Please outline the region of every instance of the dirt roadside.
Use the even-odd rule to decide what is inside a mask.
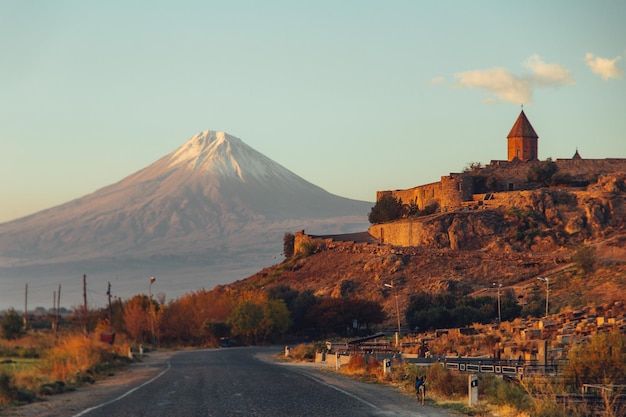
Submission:
[[[141,361],[131,364],[128,368],[93,384],[82,387],[74,391],[62,394],[45,397],[40,401],[22,406],[0,410],[0,416],[15,417],[67,417],[72,416],[86,409],[123,394],[131,387],[148,380],[164,370],[168,359],[173,355],[174,351],[156,351],[144,356]]]

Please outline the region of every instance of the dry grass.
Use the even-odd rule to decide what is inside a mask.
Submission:
[[[315,346],[311,344],[299,344],[294,347],[290,349],[289,355],[293,360],[300,361],[311,361],[315,360],[315,356],[316,350]],[[283,356],[282,354],[279,356]]]
[[[9,363],[0,368],[0,406],[31,401],[38,395],[46,395],[62,392],[82,383],[94,380],[99,374],[107,373],[126,364],[125,354],[128,350],[128,343],[119,343],[113,346],[100,342],[97,335],[86,336],[81,333],[67,333],[56,336],[49,333],[39,332],[30,334],[20,339],[11,341],[0,340],[0,353]]]
[[[96,340],[92,337],[87,337],[83,335],[70,335],[63,339],[59,344],[55,346],[47,352],[44,363],[42,367],[53,380],[68,381],[76,380],[81,374],[89,372],[90,373],[100,364],[113,362],[115,357],[115,349]]]
[[[369,373],[368,364],[364,356],[362,355],[351,355],[349,363],[341,367],[342,372],[349,375],[365,375]]]

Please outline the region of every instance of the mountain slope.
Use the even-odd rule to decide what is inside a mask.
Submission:
[[[387,314],[392,327],[396,318],[396,293],[400,311],[404,311],[410,303],[411,296],[423,292],[434,294],[447,292],[459,296],[468,294],[496,296],[500,287],[502,291],[513,291],[520,305],[539,304],[539,312],[544,311],[540,299],[546,291],[546,284],[536,278],[549,277],[550,309],[580,308],[588,304],[599,305],[626,301],[626,172],[603,175],[593,184],[584,189],[574,187],[542,188],[536,190],[504,193],[498,196],[501,206],[469,211],[449,212],[414,220],[424,223],[419,234],[424,236],[417,245],[404,247],[321,239],[312,236],[300,238],[306,243],[316,242],[317,251],[307,256],[302,251],[292,259],[261,271],[245,280],[231,284],[230,288],[253,290],[287,286],[300,292],[309,290],[319,297],[362,298],[382,303]],[[577,263],[584,256],[588,270],[582,270]],[[586,255],[580,255],[580,248],[587,249]],[[399,227],[398,231],[418,230]],[[394,223],[404,224],[405,218]],[[393,284],[393,290],[384,284]]]
[[[170,267],[176,262],[188,266],[196,261],[203,267],[220,264],[221,269],[244,267],[257,270],[274,262],[282,250],[282,237],[285,232],[307,229],[315,233],[340,233],[367,230],[367,214],[373,203],[347,199],[329,193],[305,180],[251,148],[239,139],[222,132],[205,131],[194,136],[179,148],[145,168],[111,185],[72,201],[11,222],[0,224],[0,268],[77,263],[82,268],[91,268],[85,262],[97,262],[102,270],[125,263],[135,266],[143,261]],[[78,268],[77,275],[83,272],[77,267],[65,268],[63,274]],[[0,278],[11,274],[0,269]]]

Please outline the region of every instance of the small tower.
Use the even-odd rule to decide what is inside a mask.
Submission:
[[[508,141],[508,161],[512,161],[516,159],[522,161],[538,160],[538,136],[525,114],[523,109],[520,114],[507,137]]]

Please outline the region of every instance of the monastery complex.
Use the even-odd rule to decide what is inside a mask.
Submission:
[[[451,173],[445,176],[438,182],[417,186],[409,189],[378,191],[376,197],[377,203],[383,196],[391,195],[406,205],[415,205],[419,210],[436,204],[441,212],[452,211],[473,205],[477,202],[497,197],[496,193],[529,190],[540,187],[540,184],[529,182],[528,177],[529,169],[535,164],[541,164],[537,157],[538,153],[538,136],[530,122],[522,110],[508,135],[507,160],[493,160],[486,167],[474,167],[462,173]],[[582,159],[577,149],[571,159],[557,159],[553,161],[557,167],[559,176],[564,179],[564,184],[572,186],[584,186],[600,175],[626,170],[626,158]]]

